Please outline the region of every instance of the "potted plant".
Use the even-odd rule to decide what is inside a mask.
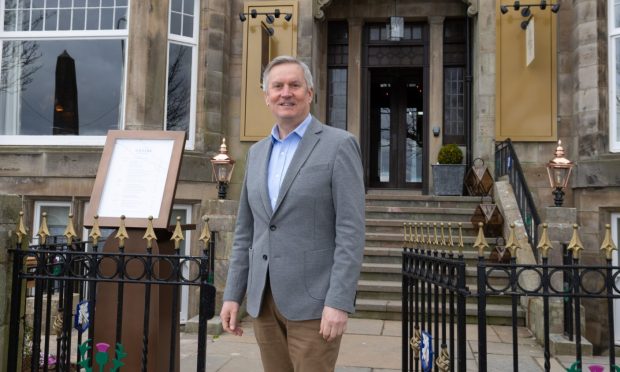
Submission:
[[[438,154],[438,164],[432,164],[434,195],[462,195],[463,189],[463,183],[466,165],[462,164],[463,158],[463,152],[455,143],[442,146]]]

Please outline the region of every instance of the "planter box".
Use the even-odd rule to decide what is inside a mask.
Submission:
[[[462,195],[463,189],[463,182],[465,174],[466,166],[465,164],[433,164],[432,166],[434,195]]]

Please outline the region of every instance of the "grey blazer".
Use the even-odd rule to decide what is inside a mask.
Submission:
[[[314,117],[298,146],[283,180],[277,202],[273,211],[268,194],[267,179],[272,140],[268,137],[253,145],[248,152],[245,177],[242,189],[233,245],[229,263],[228,277],[223,299],[241,303],[247,291],[247,309],[250,316],[257,317],[259,313],[268,271],[274,300],[280,312],[289,320],[305,320],[321,318],[324,305],[353,313],[355,296],[363,256],[365,237],[365,193],[359,144],[349,132],[323,125]]]

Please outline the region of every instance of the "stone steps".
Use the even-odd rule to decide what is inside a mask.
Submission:
[[[426,196],[404,190],[371,190],[366,198],[366,244],[361,275],[358,287],[356,316],[378,319],[400,319],[401,288],[402,284],[403,223],[425,222],[424,236],[428,233],[427,222],[437,223],[437,236],[441,235],[440,223],[444,222],[444,236],[448,239],[449,233],[447,223],[452,223],[452,234],[454,243],[458,238],[458,223],[462,224],[464,248],[463,253],[466,264],[466,284],[470,291],[475,292],[477,287],[477,274],[476,263],[479,255],[473,247],[477,234],[477,230],[470,221],[476,207],[481,201],[479,197],[448,197]],[[512,324],[511,307],[511,298],[506,296],[488,296],[487,316],[490,324]],[[507,273],[500,271],[494,271],[488,280],[489,284],[497,288],[503,288],[507,282]],[[475,322],[477,318],[475,298],[471,297],[467,301],[467,317],[469,322]],[[517,323],[524,323],[523,312],[520,308]],[[493,247],[496,240],[492,237],[487,237],[488,243]],[[431,236],[435,234],[434,226],[430,226]],[[458,255],[455,248],[453,254]]]

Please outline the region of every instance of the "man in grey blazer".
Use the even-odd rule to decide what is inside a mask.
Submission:
[[[265,99],[276,120],[272,134],[251,147],[247,155],[246,172],[241,195],[234,240],[221,314],[222,325],[227,332],[239,335],[243,332],[236,319],[240,304],[247,293],[247,311],[254,319],[253,324],[265,372],[317,372],[334,370],[342,335],[346,327],[349,313],[354,312],[355,295],[363,255],[365,236],[365,194],[359,145],[350,133],[324,125],[309,114],[314,92],[311,73],[304,63],[292,57],[282,56],[274,59],[267,67],[263,76]]]

